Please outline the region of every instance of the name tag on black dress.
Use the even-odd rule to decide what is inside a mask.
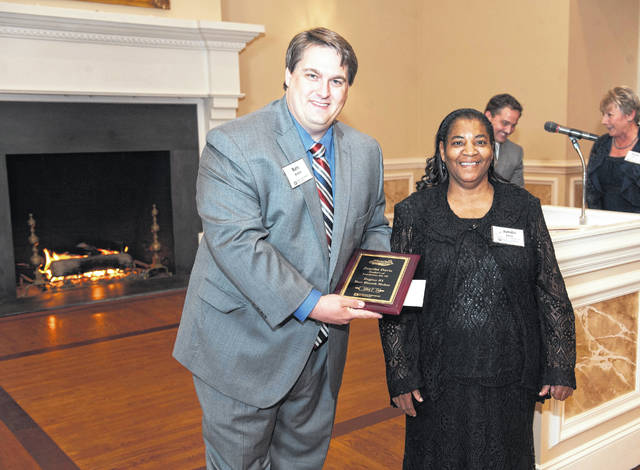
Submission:
[[[491,226],[492,237],[492,241],[495,243],[524,247],[524,234],[522,229],[509,228],[496,226]]]

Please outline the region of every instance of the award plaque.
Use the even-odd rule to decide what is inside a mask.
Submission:
[[[397,315],[400,313],[419,260],[421,255],[357,249],[353,254],[337,286],[335,293],[365,301],[365,309],[381,313]]]

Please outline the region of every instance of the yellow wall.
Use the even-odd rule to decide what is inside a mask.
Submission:
[[[286,45],[295,33],[314,26],[326,26],[343,34],[354,46],[360,62],[360,69],[341,119],[378,138],[387,159],[418,157],[432,153],[433,139],[437,126],[446,113],[458,107],[468,106],[483,109],[489,97],[500,92],[510,92],[524,105],[524,112],[513,140],[525,147],[525,160],[553,160],[573,163],[577,157],[564,136],[551,135],[543,130],[544,123],[549,120],[600,134],[598,101],[612,84],[625,83],[635,88],[638,46],[638,0],[618,0],[614,11],[612,3],[599,0],[493,0],[489,2],[450,2],[420,0],[392,2],[385,0],[273,0],[266,2],[251,0],[221,0],[222,20],[264,24],[267,32],[241,53],[241,89],[248,96],[241,102],[239,114],[245,114],[280,96]],[[582,144],[586,157],[589,148]]]
[[[273,0],[265,3],[248,0],[222,0],[222,19],[226,21],[265,24],[266,34],[249,45],[240,55],[241,88],[246,97],[240,104],[239,114],[246,114],[281,96],[284,73],[284,56],[289,41],[297,32],[317,26],[325,26],[337,31],[347,38],[354,48],[359,59],[359,69],[341,120],[377,138],[386,150],[396,156],[422,156],[419,138],[418,102],[422,95],[421,74],[424,69],[415,59],[420,45],[416,40],[420,30],[420,2],[377,0],[328,0],[324,1],[294,0]]]
[[[589,131],[601,135],[607,131],[600,123],[601,116],[599,104],[606,91],[615,86],[626,85],[636,90],[638,61],[638,25],[639,7],[638,0],[616,0],[614,8],[610,8],[612,4],[598,0],[571,0],[570,37],[569,43],[568,120],[572,127]],[[586,159],[592,144],[584,142],[580,144]],[[571,147],[568,158],[578,158]]]
[[[543,125],[546,120],[602,134],[598,104],[605,91],[614,85],[625,84],[635,89],[637,85],[639,0],[617,0],[613,3],[600,0],[507,0],[448,2],[437,0],[269,0],[171,0],[171,10],[121,6],[73,0],[4,0],[9,2],[134,14],[264,24],[267,32],[256,39],[240,53],[241,88],[247,97],[241,101],[238,115],[246,114],[281,96],[284,71],[284,54],[290,38],[298,32],[316,26],[326,26],[343,34],[354,46],[360,62],[360,69],[341,119],[378,139],[387,159],[421,158],[432,153],[434,132],[443,116],[456,107],[468,106],[482,109],[491,95],[501,92],[511,92],[524,105],[524,112],[513,140],[525,147],[525,161],[556,161],[574,163],[577,157],[565,138],[544,132]],[[586,158],[591,144],[581,143]]]
[[[191,19],[197,19],[213,21],[221,21],[220,6],[220,0],[170,0],[170,9],[166,10],[142,7],[135,7],[123,5],[115,5],[81,1],[83,0],[43,0],[39,1],[29,0],[2,0],[3,2],[36,5],[50,7],[59,7],[77,9],[84,9],[103,12],[157,16],[170,18]]]
[[[425,97],[421,104],[425,130],[432,135],[444,115],[452,109],[469,106],[483,110],[489,98],[495,94],[505,92],[514,95],[523,106],[524,110],[517,129],[511,138],[525,148],[525,159],[542,159],[562,148],[562,143],[543,131],[543,124],[553,116],[560,122],[566,121],[566,104],[567,62],[569,3],[562,0],[513,1],[508,0],[492,0],[492,2],[463,2],[447,2],[431,1],[424,7],[421,40],[421,59],[426,68]]]

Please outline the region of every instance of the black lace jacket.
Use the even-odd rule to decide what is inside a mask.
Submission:
[[[522,189],[510,184],[494,183],[494,199],[491,209],[484,217],[472,222],[458,218],[450,209],[446,199],[447,183],[417,192],[395,206],[395,211],[391,249],[397,252],[421,254],[421,259],[414,278],[427,280],[423,309],[405,308],[399,316],[385,316],[380,322],[380,330],[386,365],[388,386],[391,397],[417,389],[435,398],[442,392],[444,381],[453,367],[444,360],[457,355],[445,354],[448,344],[465,344],[455,342],[451,330],[447,330],[447,317],[461,292],[456,292],[454,268],[465,233],[474,232],[474,242],[493,258],[511,316],[515,319],[522,366],[518,373],[520,385],[538,391],[543,384],[575,386],[575,334],[574,315],[556,259],[552,243],[544,221],[539,200]],[[524,235],[524,247],[492,242],[492,226],[521,229]],[[484,277],[475,276],[481,283]],[[503,345],[496,345],[495,351]]]

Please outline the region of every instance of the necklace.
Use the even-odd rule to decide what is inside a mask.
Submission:
[[[616,143],[616,138],[613,138],[613,144],[616,149],[624,149],[629,147],[635,144],[638,139],[638,136],[636,136],[632,141],[631,143],[623,146],[618,146]]]

